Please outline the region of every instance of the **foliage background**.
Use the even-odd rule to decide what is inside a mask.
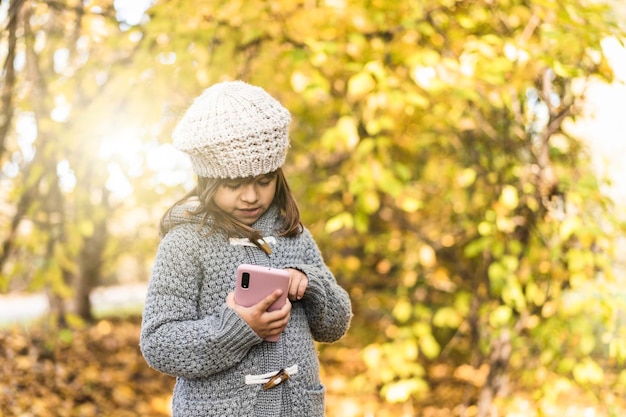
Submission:
[[[332,412],[342,415],[564,415],[563,402],[598,415],[619,415],[626,377],[621,371],[626,349],[616,244],[624,235],[624,221],[603,188],[607,179],[593,171],[588,150],[574,130],[590,81],[611,82],[613,75],[601,43],[624,38],[621,2],[531,0],[388,1],[158,1],[139,20],[122,13],[123,1],[2,1],[2,102],[0,124],[0,233],[0,290],[43,291],[49,295],[51,315],[39,328],[3,338],[6,359],[2,372],[25,377],[18,385],[5,384],[5,402],[35,375],[53,392],[48,405],[28,400],[10,403],[14,414],[102,415],[116,414],[102,405],[106,402],[129,408],[123,398],[144,396],[118,374],[102,387],[89,378],[115,366],[104,358],[130,358],[137,379],[146,371],[124,344],[95,355],[90,343],[116,344],[114,327],[132,347],[132,322],[105,321],[94,315],[89,296],[97,285],[146,281],[158,239],[155,225],[164,209],[192,184],[186,161],[171,148],[169,135],[180,114],[203,88],[223,79],[241,79],[263,86],[293,112],[292,147],[286,169],[303,211],[303,219],[316,236],[331,268],[350,292],[355,312],[353,328],[340,344],[320,347]],[[75,381],[85,382],[76,399],[61,400]],[[154,407],[138,401],[134,413],[145,415]],[[80,371],[65,368],[74,362]]]

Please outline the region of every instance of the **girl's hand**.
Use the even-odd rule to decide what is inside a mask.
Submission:
[[[290,268],[285,268],[290,274],[290,280],[288,294],[288,298],[292,301],[296,301],[302,299],[306,290],[308,286],[308,277],[302,271]]]
[[[226,300],[227,306],[239,314],[242,318],[255,332],[260,337],[264,339],[281,334],[287,325],[290,317],[291,305],[289,299],[281,309],[273,311],[266,311],[282,294],[282,290],[276,290],[271,294],[257,304],[250,307],[244,307],[237,304],[234,299],[234,292],[229,293]]]

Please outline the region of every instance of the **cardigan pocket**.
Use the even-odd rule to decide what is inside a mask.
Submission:
[[[292,412],[294,417],[323,417],[325,414],[325,387],[321,384],[315,387],[309,388],[305,387],[294,380],[287,381],[291,388],[290,393],[292,400]]]

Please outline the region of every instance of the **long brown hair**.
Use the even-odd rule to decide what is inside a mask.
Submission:
[[[219,187],[226,182],[232,183],[234,179],[226,179],[198,177],[196,187],[189,192],[166,211],[160,221],[159,230],[161,235],[165,235],[175,224],[172,220],[172,210],[192,200],[197,201],[195,207],[187,209],[185,214],[200,217],[199,228],[210,222],[209,233],[216,231],[221,231],[229,237],[247,237],[251,242],[263,249],[259,241],[262,237],[258,231],[251,227],[240,222],[230,215],[219,208],[214,202],[213,198]],[[302,231],[299,209],[281,167],[272,173],[276,176],[276,191],[273,202],[280,210],[283,221],[278,231],[279,236],[292,237],[299,235]],[[251,182],[255,178],[243,178],[239,180],[243,184]]]

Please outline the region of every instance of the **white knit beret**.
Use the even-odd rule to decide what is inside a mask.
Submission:
[[[252,177],[274,171],[284,164],[289,144],[289,127],[291,116],[288,110],[261,88],[241,81],[230,81],[214,84],[198,96],[187,110],[173,131],[174,147],[189,154],[194,172],[199,176],[211,178],[235,178]]]

